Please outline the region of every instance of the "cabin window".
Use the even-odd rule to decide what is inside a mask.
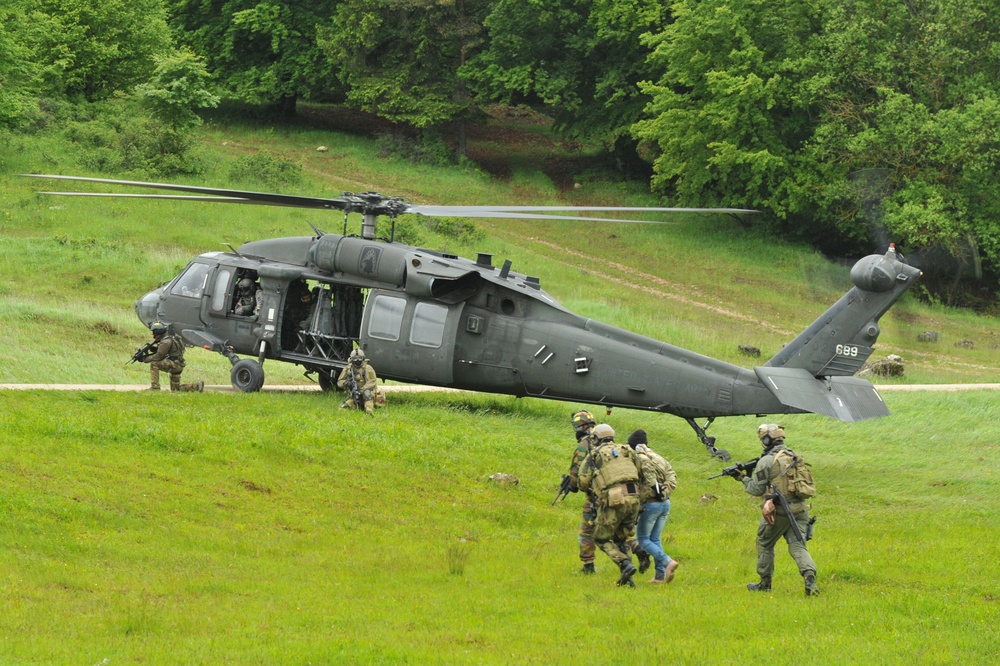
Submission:
[[[176,281],[170,293],[176,295],[196,298],[200,298],[204,292],[210,266],[205,264],[191,264],[188,268]]]
[[[374,338],[398,342],[406,303],[405,299],[390,296],[380,295],[375,298],[371,308],[368,331],[369,335]]]
[[[220,268],[217,273],[214,287],[212,293],[211,309],[219,313],[225,309],[226,299],[228,288],[233,271],[231,268]]]
[[[410,342],[416,345],[439,348],[442,344],[445,328],[445,323],[449,308],[440,305],[427,303],[418,303],[415,308],[410,334]]]

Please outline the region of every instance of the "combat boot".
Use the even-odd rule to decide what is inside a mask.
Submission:
[[[771,577],[766,577],[762,576],[759,583],[751,583],[746,586],[749,591],[770,592],[771,590]]]
[[[639,567],[637,571],[641,574],[646,572],[649,568],[651,564],[651,556],[646,552],[644,551],[638,554]]]
[[[815,581],[815,574],[811,573],[807,573],[804,577],[805,585],[805,596],[814,596],[819,594],[819,589]]]
[[[585,563],[581,569],[580,569],[579,573],[587,575],[591,575],[596,573],[594,563]]]
[[[616,585],[620,587],[622,586],[635,587],[635,582],[631,579],[637,570],[634,564],[629,560],[624,560],[619,564],[621,575],[619,580]]]
[[[204,382],[202,381],[197,381],[194,385],[194,390],[200,393],[203,392],[204,388]]]

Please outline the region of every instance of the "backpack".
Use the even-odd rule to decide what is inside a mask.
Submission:
[[[662,456],[646,448],[639,457],[641,462],[642,472],[642,487],[641,498],[643,502],[652,499],[667,499],[676,488],[676,475],[670,465]]]
[[[816,490],[809,464],[799,455],[789,449],[783,449],[775,454],[772,466],[772,474],[777,474],[773,478],[772,483],[788,500],[806,500],[815,496]]]

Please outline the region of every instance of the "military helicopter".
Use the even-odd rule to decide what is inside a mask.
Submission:
[[[396,218],[401,215],[624,221],[617,218],[577,217],[583,213],[698,212],[745,214],[747,210],[547,206],[425,206],[371,192],[321,198],[160,183],[30,174],[35,177],[167,190],[186,194],[44,192],[57,195],[158,198],[312,208],[344,212],[344,234],[325,233],[310,223],[314,235],[251,241],[229,251],[199,254],[169,283],[137,299],[136,315],[147,327],[156,320],[170,325],[188,344],[224,355],[232,363],[231,382],[243,392],[260,391],[265,379],[263,364],[268,360],[297,363],[329,391],[355,346],[362,348],[383,379],[468,390],[668,413],[684,418],[711,454],[727,461],[730,457],[706,431],[716,417],[811,412],[850,422],[888,415],[887,407],[871,382],[853,376],[870,356],[880,332],[878,320],[922,274],[889,247],[886,252],[861,258],[850,271],[854,287],[773,357],[750,370],[580,316],[566,309],[542,289],[538,278],[512,271],[509,259],[497,267],[489,254],[480,253],[475,260],[394,242]],[[260,292],[256,314],[237,306],[249,287]],[[347,217],[354,212],[362,216],[362,235],[347,235]],[[377,222],[385,216],[393,225],[389,239],[376,238]]]

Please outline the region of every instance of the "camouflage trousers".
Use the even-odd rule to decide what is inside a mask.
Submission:
[[[602,503],[598,508],[597,516],[594,524],[593,537],[595,544],[611,558],[618,565],[631,558],[632,544],[638,545],[635,541],[635,527],[640,510],[640,504],[637,496],[627,496],[623,505],[611,506]],[[636,552],[643,552],[641,548]]]
[[[362,393],[363,403],[363,408],[367,415],[374,415],[374,401],[371,396],[371,392],[366,391]],[[362,407],[353,398],[349,392],[341,406],[342,409],[358,409]]]
[[[151,388],[156,389],[160,389],[160,371],[168,372],[170,377],[170,391],[196,391],[197,387],[193,384],[181,384],[180,380],[185,364],[181,361],[166,359],[159,361],[150,362],[150,372]]]
[[[580,559],[583,564],[591,564],[595,562],[597,545],[594,538],[594,529],[597,516],[597,510],[593,502],[589,499],[583,504],[582,517],[578,538]],[[640,546],[635,536],[634,526],[625,540],[617,544],[619,549],[625,553],[634,553],[639,556],[645,553],[644,549]]]
[[[787,543],[789,553],[795,562],[801,575],[816,574],[816,566],[805,545],[798,540],[793,529],[789,518],[782,510],[775,515],[774,525],[770,525],[762,517],[758,528],[756,541],[757,555],[757,572],[763,578],[771,578],[774,566],[774,546],[783,536]],[[803,535],[805,535],[810,514],[806,511],[795,515],[794,519]]]

